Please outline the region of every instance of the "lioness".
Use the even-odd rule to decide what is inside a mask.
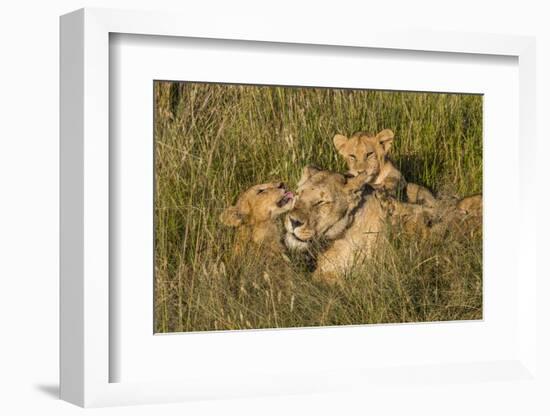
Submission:
[[[366,175],[362,174],[348,180],[343,175],[309,166],[304,168],[297,188],[297,192],[293,208],[286,216],[284,221],[286,230],[285,242],[288,248],[301,251],[308,251],[314,242],[324,240],[331,242],[330,246],[317,257],[317,265],[313,277],[328,283],[334,283],[359,260],[370,255],[384,224],[385,211],[380,202],[372,193],[372,188],[365,186]]]
[[[332,140],[337,151],[346,159],[350,175],[356,176],[364,171],[367,175],[367,183],[375,189],[383,191],[394,197],[404,194],[408,202],[431,206],[435,206],[435,198],[427,188],[413,183],[407,183],[404,177],[387,157],[389,151],[393,142],[394,134],[391,129],[384,129],[375,136],[370,135],[365,132],[357,132],[350,138],[337,133]]]
[[[224,225],[237,228],[237,234],[235,244],[233,249],[235,254],[242,255],[252,242],[266,253],[280,253],[283,247],[281,240],[282,235],[277,225],[276,219],[291,209],[294,197],[293,193],[288,191],[282,182],[255,185],[241,194],[234,205],[227,208],[221,213],[220,220]]]

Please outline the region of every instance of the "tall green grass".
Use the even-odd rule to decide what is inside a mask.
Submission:
[[[155,327],[158,332],[259,328],[468,319],[480,319],[482,307],[482,234],[455,234],[452,238],[423,240],[407,237],[392,229],[388,234],[389,241],[376,257],[347,277],[341,287],[327,288],[311,282],[309,273],[298,265],[290,269],[259,261],[252,251],[247,258],[234,258],[229,254],[235,231],[222,226],[218,220],[219,213],[250,185],[280,179],[293,188],[304,166],[310,164],[337,171],[345,171],[345,164],[333,149],[332,138],[335,133],[350,134],[359,130],[377,132],[388,127],[397,134],[390,156],[409,181],[422,184],[443,195],[463,196],[482,191],[482,96],[470,95],[225,85],[190,83],[155,82]]]

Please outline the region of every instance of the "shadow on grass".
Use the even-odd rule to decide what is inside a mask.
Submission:
[[[408,182],[416,183],[428,188],[433,192],[435,191],[433,183],[427,183],[423,177],[428,177],[432,178],[432,182],[437,178],[443,176],[443,168],[442,164],[432,163],[431,166],[427,166],[430,159],[429,155],[404,155],[399,157],[395,164],[401,172]],[[425,171],[429,168],[429,173]]]

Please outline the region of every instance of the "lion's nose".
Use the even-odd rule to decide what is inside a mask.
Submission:
[[[291,217],[290,216],[290,221],[293,229],[295,229],[300,226],[303,225],[303,222],[302,222]]]
[[[278,185],[279,190],[280,189],[284,189],[285,187],[285,186],[284,182],[280,182]]]

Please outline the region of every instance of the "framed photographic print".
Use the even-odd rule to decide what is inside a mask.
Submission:
[[[535,272],[531,256],[534,239],[531,216],[529,147],[518,144],[534,134],[534,41],[530,38],[468,34],[401,33],[384,29],[358,33],[348,28],[330,37],[313,24],[309,32],[242,26],[244,35],[234,35],[228,22],[209,29],[170,14],[87,9],[61,17],[61,397],[81,407],[331,391],[383,392],[388,383],[395,390],[420,382],[428,392],[437,383],[465,383],[463,389],[486,387],[488,398],[498,394],[497,383],[535,382]]]

